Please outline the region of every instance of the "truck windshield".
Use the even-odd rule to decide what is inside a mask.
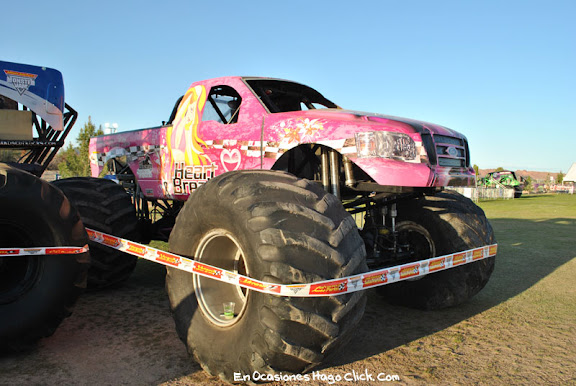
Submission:
[[[317,91],[307,86],[300,84],[286,81],[267,79],[246,79],[246,83],[254,92],[271,113],[298,111],[325,108],[338,108],[338,106],[324,97]]]

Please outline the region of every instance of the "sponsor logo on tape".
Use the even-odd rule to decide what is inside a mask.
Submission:
[[[454,266],[462,264],[466,262],[466,253],[458,253],[453,255],[452,264]]]
[[[181,260],[180,257],[166,252],[160,251],[156,251],[156,256],[155,260],[162,263],[177,267],[179,265]]]
[[[420,275],[419,274],[419,268],[420,264],[410,265],[412,266],[403,267],[400,271],[400,279],[404,279],[416,276]]]
[[[295,295],[304,292],[308,286],[306,285],[287,285],[288,290],[292,292]]]
[[[108,246],[116,248],[116,247],[120,246],[121,243],[119,238],[105,234],[102,234],[102,239],[101,243]]]
[[[221,278],[222,276],[222,270],[197,262],[196,261],[192,270],[197,273],[211,276],[217,278]]]
[[[43,248],[25,248],[22,250],[28,254],[40,254],[43,250]]]
[[[126,252],[136,255],[140,257],[144,257],[147,253],[147,247],[131,242],[127,242],[127,247]]]
[[[71,251],[73,253],[70,249],[62,248],[46,248],[46,254],[49,255],[64,254],[71,253],[68,251]]]
[[[389,271],[382,271],[384,272],[367,275],[364,276],[362,280],[363,286],[365,288],[370,287],[376,285],[382,284],[387,282],[387,272]]]
[[[489,246],[489,256],[495,256],[497,253],[497,245],[491,245],[493,246]]]
[[[239,283],[240,285],[259,290],[267,292],[271,292],[280,293],[281,289],[281,286],[274,284],[268,283],[264,283],[259,281],[244,277],[239,277]]]
[[[446,265],[446,258],[437,258],[439,259],[434,259],[429,262],[429,272],[434,272],[438,270],[444,269]]]
[[[342,293],[347,291],[347,280],[337,280],[335,281],[325,282],[323,283],[310,285],[310,289],[309,294],[335,294]]]
[[[484,258],[484,248],[480,249],[478,249],[473,251],[472,254],[472,260],[478,260]]]

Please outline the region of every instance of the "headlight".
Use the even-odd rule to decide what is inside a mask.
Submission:
[[[378,157],[405,160],[414,160],[417,154],[415,143],[411,137],[403,133],[387,132],[377,131],[379,132],[364,132],[355,134],[357,154],[358,158],[374,157]]]

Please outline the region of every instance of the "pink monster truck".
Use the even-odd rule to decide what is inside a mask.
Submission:
[[[92,178],[66,179],[58,185],[76,205],[87,227],[135,240],[169,240],[170,251],[271,283],[306,283],[348,276],[377,268],[387,267],[495,243],[493,232],[482,210],[461,195],[443,188],[450,186],[476,186],[466,138],[453,130],[429,123],[383,115],[344,110],[310,87],[289,81],[265,78],[224,77],[193,83],[184,96],[178,100],[168,121],[158,127],[95,137],[90,142]],[[366,299],[364,292],[319,298],[275,297],[168,268],[166,285],[179,335],[204,370],[232,382],[237,374],[272,374],[305,372],[321,364],[348,340],[363,313]],[[417,279],[380,287],[381,294],[392,303],[426,309],[434,309],[456,305],[473,296],[486,285],[494,266],[494,257]],[[92,258],[97,262],[89,274],[89,286],[105,286],[126,280],[136,261],[131,257],[91,245]],[[235,302],[234,318],[222,314],[222,302]]]

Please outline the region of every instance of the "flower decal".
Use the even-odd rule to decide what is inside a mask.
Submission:
[[[312,142],[317,136],[318,132],[324,130],[323,122],[318,119],[300,118],[295,119],[291,119],[281,122],[273,128],[277,132],[280,142],[286,145],[304,142]]]

